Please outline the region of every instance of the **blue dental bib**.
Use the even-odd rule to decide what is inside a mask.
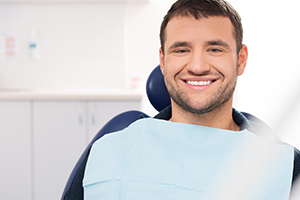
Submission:
[[[189,199],[218,200],[222,199],[239,200],[288,200],[291,186],[294,154],[294,147],[286,144],[277,144],[266,140],[246,130],[237,132],[195,125],[172,122],[150,118],[146,118],[136,121],[124,130],[106,135],[97,141],[92,147],[86,168],[83,182],[84,192],[84,199],[89,200],[105,199],[110,200],[170,200]]]

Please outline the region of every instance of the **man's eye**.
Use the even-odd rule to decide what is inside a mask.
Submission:
[[[178,54],[183,53],[189,52],[187,51],[189,50],[182,49],[178,50],[175,50],[174,53],[180,53]]]
[[[217,53],[219,53],[224,52],[220,49],[209,49],[208,52]]]

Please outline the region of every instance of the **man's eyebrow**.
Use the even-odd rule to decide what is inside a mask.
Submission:
[[[222,46],[226,48],[231,48],[229,44],[224,41],[220,40],[210,40],[212,41],[208,41],[207,40],[206,45],[213,45]]]
[[[226,42],[222,40],[213,40],[205,42],[206,45],[211,45],[222,46],[226,48],[231,49],[230,45]],[[173,49],[178,47],[189,46],[190,46],[190,43],[189,42],[181,41],[178,41],[174,42],[171,46],[170,45],[168,49]]]
[[[180,41],[176,41],[178,42],[174,42],[171,46],[170,45],[168,49],[173,49],[179,47],[188,46],[191,44],[188,42]]]

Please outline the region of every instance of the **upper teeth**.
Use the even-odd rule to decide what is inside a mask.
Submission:
[[[188,84],[193,85],[198,85],[203,86],[204,85],[208,85],[212,82],[210,81],[187,81]]]

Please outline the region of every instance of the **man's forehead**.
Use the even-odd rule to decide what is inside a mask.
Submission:
[[[180,17],[173,17],[169,22],[166,27],[165,33],[166,39],[166,43],[170,37],[174,37],[171,39],[176,39],[177,33],[181,33],[185,34],[186,33],[184,29],[186,27],[194,27],[200,30],[205,27],[212,30],[219,31],[220,36],[221,35],[225,35],[225,33],[230,33],[226,35],[235,42],[234,31],[234,27],[229,17],[217,16],[203,17],[199,19],[195,19],[193,16],[185,17],[178,16]],[[181,38],[181,40],[184,39],[189,39],[187,38]]]
[[[202,17],[198,19],[197,19],[192,16],[174,16],[174,17],[170,19],[166,27],[166,29],[170,28],[170,26],[179,25],[184,25],[188,23],[194,23],[196,27],[196,24],[200,24],[203,22],[207,21],[211,21],[212,22],[208,22],[213,25],[212,21],[213,22],[215,22],[225,24],[230,24],[230,26],[232,29],[234,28],[232,23],[229,17],[217,16]]]

